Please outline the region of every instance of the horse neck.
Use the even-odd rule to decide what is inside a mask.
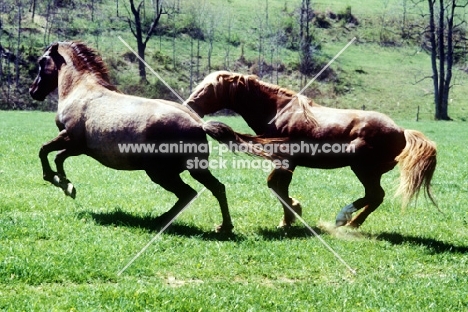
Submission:
[[[57,114],[64,118],[66,114],[70,118],[78,118],[89,105],[90,103],[89,99],[93,98],[93,93],[104,88],[97,83],[96,78],[90,73],[85,72],[81,73],[76,72],[76,69],[68,65],[62,67],[59,72],[58,101]]]
[[[242,90],[236,97],[233,103],[231,109],[240,114],[249,126],[257,135],[266,134],[275,130],[274,118],[280,111],[284,105],[288,103],[291,99],[280,99],[275,95],[262,88],[257,89]]]
[[[59,70],[58,83],[58,89],[59,101],[64,100],[72,93],[78,88],[82,86],[85,83],[92,82],[90,81],[96,80],[91,73],[83,72],[77,72],[75,68],[70,65],[65,65]]]

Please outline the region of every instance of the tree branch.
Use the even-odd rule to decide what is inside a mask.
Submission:
[[[144,42],[144,45],[146,45],[149,40],[154,32],[159,22],[160,18],[163,13],[163,8],[162,4],[160,0],[157,0],[156,3],[155,13],[155,17],[152,22],[150,27],[147,32]]]

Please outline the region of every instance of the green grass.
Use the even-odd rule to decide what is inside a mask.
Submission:
[[[421,130],[438,143],[438,165],[433,185],[442,214],[423,197],[404,211],[391,196],[398,174],[396,169],[384,176],[383,185],[388,195],[379,209],[371,215],[361,229],[335,232],[321,231],[317,226],[333,222],[339,209],[362,194],[362,188],[349,169],[329,170],[296,169],[290,193],[303,203],[304,218],[358,273],[353,276],[301,223],[286,232],[275,228],[282,214],[280,206],[267,189],[265,182],[267,174],[260,170],[212,170],[225,185],[235,228],[234,236],[216,235],[212,228],[222,220],[217,203],[209,192],[204,192],[147,251],[121,275],[116,273],[158,233],[150,221],[175,203],[175,197],[154,184],[141,172],[121,172],[106,168],[86,156],[71,158],[66,163],[67,174],[78,190],[76,201],[66,197],[60,190],[42,180],[38,152],[40,145],[56,135],[53,114],[32,112],[0,112],[0,310],[21,311],[143,311],[147,310],[184,311],[318,311],[347,310],[353,311],[464,310],[468,308],[466,293],[468,270],[468,214],[466,210],[468,173],[464,163],[468,148],[465,122],[398,121],[403,127]],[[217,118],[244,132],[248,130],[239,118]],[[202,187],[184,173],[184,179],[199,191]],[[249,156],[228,154],[229,160]]]

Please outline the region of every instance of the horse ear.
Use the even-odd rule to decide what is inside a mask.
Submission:
[[[50,50],[49,54],[53,59],[58,70],[59,69],[60,69],[63,64],[66,64],[66,62],[62,55],[58,52],[59,42],[55,43],[50,46]]]
[[[58,53],[58,49],[59,45],[58,43],[55,43],[51,45],[50,50],[51,54],[53,54]]]

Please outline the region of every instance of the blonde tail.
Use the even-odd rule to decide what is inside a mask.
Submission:
[[[406,141],[406,145],[403,151],[396,158],[400,166],[401,175],[400,178],[400,184],[397,190],[396,195],[402,196],[403,202],[403,206],[406,206],[412,198],[418,195],[421,187],[424,187],[424,192],[436,207],[437,205],[430,190],[430,183],[436,167],[436,144],[428,139],[421,132],[413,130],[405,130],[404,133]]]

